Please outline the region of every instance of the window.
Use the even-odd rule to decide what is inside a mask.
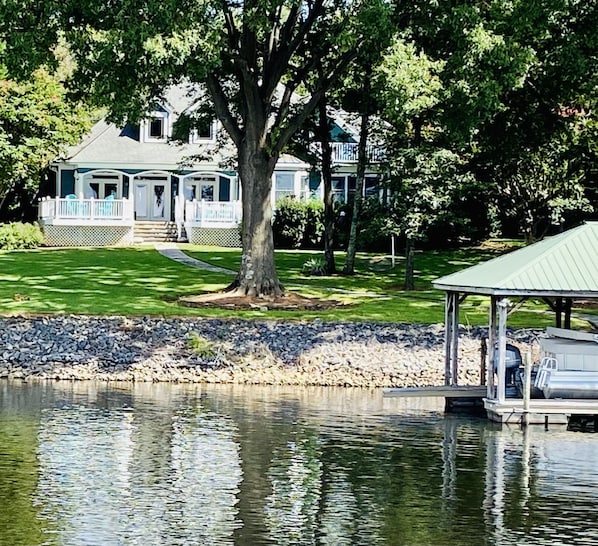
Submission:
[[[171,136],[169,113],[161,108],[152,113],[148,119],[143,124],[142,134],[144,142],[149,142],[164,141]]]
[[[215,139],[215,126],[214,122],[210,121],[198,121],[191,133],[191,143],[213,142]]]
[[[189,180],[185,182],[184,193],[186,200],[193,200],[218,201],[218,188],[215,177],[211,176],[201,176]]]
[[[340,203],[346,203],[346,190],[345,186],[346,180],[344,176],[336,176],[332,178],[332,192],[334,201]]]
[[[369,176],[365,178],[364,189],[364,196],[369,197],[378,196],[380,192],[380,182],[378,176]]]
[[[109,196],[120,199],[122,196],[121,187],[122,187],[120,179],[118,175],[92,175],[91,179],[84,185],[85,189],[84,193],[86,198],[90,198],[91,197],[99,199],[104,199]]]
[[[336,202],[342,203],[346,203],[355,197],[357,177],[353,175],[340,175],[332,177],[332,187],[333,197]],[[378,176],[365,176],[364,185],[362,194],[364,197],[375,196],[379,194],[380,186],[380,182]]]
[[[275,203],[286,197],[293,196],[295,195],[295,180],[294,173],[288,173],[280,172],[275,174],[275,184],[274,199]]]
[[[348,176],[347,178],[347,182],[348,200],[350,200],[354,199],[354,198],[356,191],[357,180],[355,176]]]
[[[149,136],[153,139],[162,139],[165,137],[164,124],[164,119],[160,117],[156,117],[150,121],[149,132]]]

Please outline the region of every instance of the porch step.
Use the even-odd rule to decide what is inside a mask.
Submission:
[[[136,221],[134,228],[134,238],[136,242],[177,242],[177,233],[176,224],[173,222]]]

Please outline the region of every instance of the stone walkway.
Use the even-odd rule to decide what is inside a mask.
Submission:
[[[232,275],[237,274],[234,271],[216,266],[191,257],[180,250],[175,243],[155,243],[154,247],[160,254],[179,263],[192,267],[212,272],[222,273]]]

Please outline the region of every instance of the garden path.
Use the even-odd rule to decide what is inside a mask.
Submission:
[[[180,250],[175,243],[155,243],[154,247],[160,254],[175,261],[191,267],[208,271],[228,274],[233,275],[237,273],[234,271],[207,263],[189,256]]]

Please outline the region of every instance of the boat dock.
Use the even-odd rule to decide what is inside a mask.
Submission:
[[[446,411],[459,410],[468,407],[486,410],[487,418],[495,422],[508,424],[527,425],[541,424],[546,426],[550,424],[567,424],[571,422],[571,418],[595,418],[598,414],[598,399],[532,399],[527,401],[521,398],[507,398],[503,401],[487,397],[487,386],[429,386],[422,387],[388,388],[383,391],[383,397],[444,397]]]
[[[484,405],[489,419],[496,422],[515,424],[567,424],[577,417],[593,417],[598,416],[598,399],[531,399],[526,409],[523,399],[510,398],[501,402],[493,399],[484,399]]]
[[[487,390],[486,386],[429,386],[427,387],[416,387],[394,388],[384,389],[383,393],[384,397],[433,397],[456,398],[478,398],[482,399],[486,396]]]
[[[445,411],[448,413],[456,411],[465,411],[479,413],[483,408],[483,400],[487,394],[487,390],[486,386],[453,386],[448,385],[444,386],[411,387],[399,388],[392,388],[384,389],[383,393],[383,397],[443,397],[445,400]]]

